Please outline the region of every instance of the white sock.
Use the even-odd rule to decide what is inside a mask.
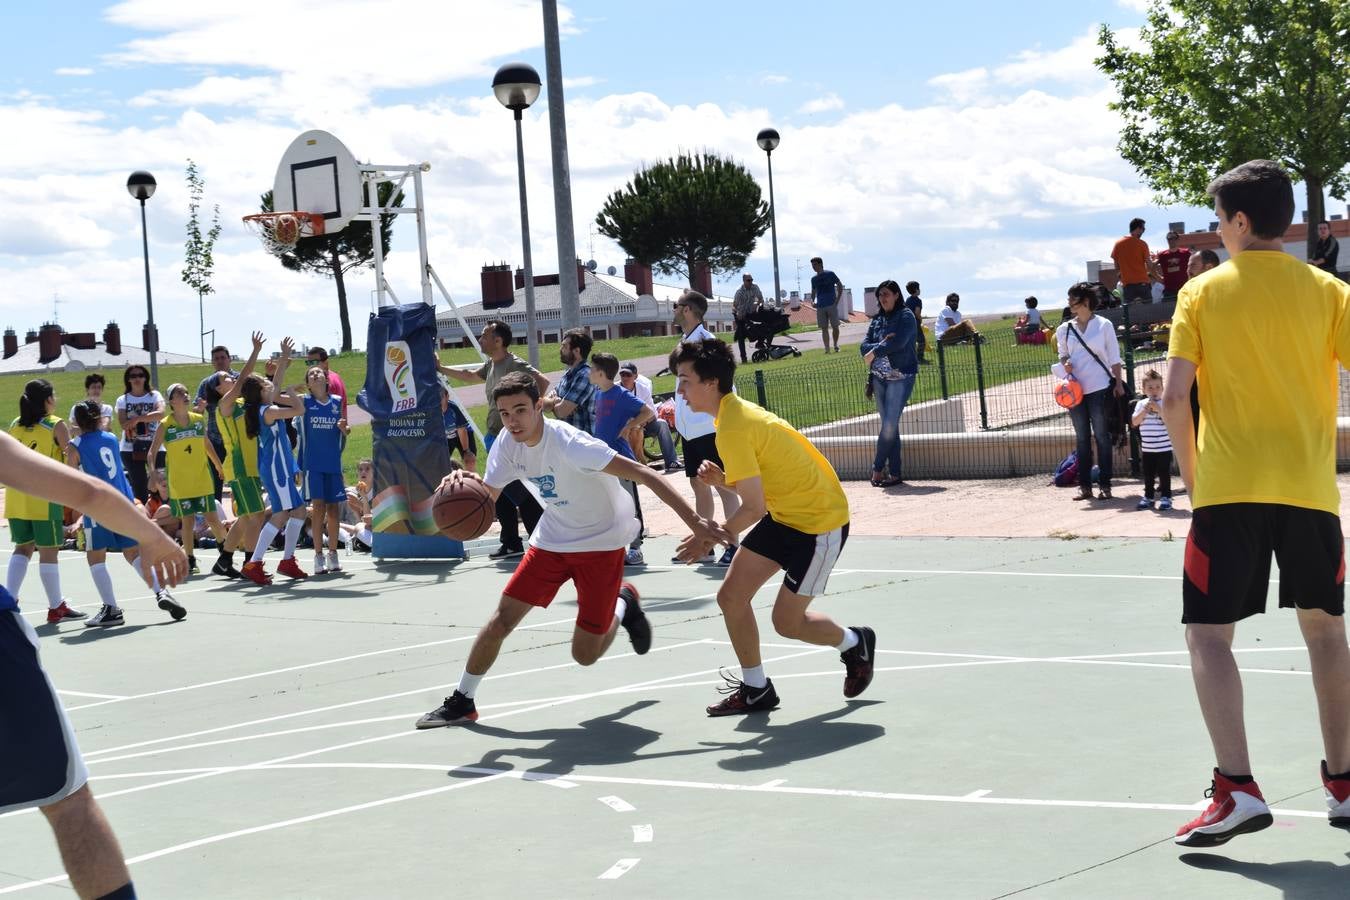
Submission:
[[[137,556],[131,564],[138,575],[144,578],[144,570],[141,557]],[[157,579],[157,575],[152,569],[150,580],[151,586],[157,595],[161,589],[161,586]]]
[[[482,675],[472,675],[465,670],[462,674],[459,682],[457,690],[469,699],[473,699],[476,693],[476,690],[483,677]]]
[[[254,550],[250,558],[250,562],[261,562],[266,552],[277,534],[279,530],[269,521],[262,527]]]
[[[767,678],[762,665],[753,667],[742,667],[742,681],[748,686],[752,688],[762,688],[767,686]]]
[[[29,557],[14,553],[10,559],[7,572],[6,589],[9,594],[17,600],[30,561]]]
[[[103,604],[112,608],[116,608],[117,604],[110,574],[105,563],[99,563],[90,566],[90,573]]]
[[[59,567],[57,563],[39,563],[39,574],[51,609],[57,609],[63,601],[61,594]]]
[[[303,525],[303,520],[298,518],[292,518],[287,521],[285,528],[285,535],[283,559],[289,559],[294,557],[298,541]]]
[[[853,628],[843,628],[844,634],[844,639],[836,648],[842,653],[851,649],[859,643],[859,635]]]
[[[626,600],[621,596],[616,599],[616,603],[614,615],[616,620],[621,624],[626,612],[627,607]]]

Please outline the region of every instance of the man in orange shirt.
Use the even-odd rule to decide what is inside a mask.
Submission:
[[[1161,280],[1156,267],[1150,256],[1148,246],[1141,238],[1145,228],[1145,221],[1141,218],[1133,218],[1129,225],[1129,234],[1116,242],[1111,254],[1119,274],[1122,287],[1122,302],[1127,304],[1133,302],[1149,303],[1152,296],[1151,281]]]

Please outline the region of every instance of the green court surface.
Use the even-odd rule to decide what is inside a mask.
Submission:
[[[722,666],[737,672],[714,597],[722,570],[663,566],[631,571],[656,628],[652,653],[633,657],[622,633],[609,655],[588,669],[572,663],[568,648],[575,609],[570,588],[513,635],[477,695],[481,721],[472,727],[416,732],[411,725],[454,687],[474,633],[493,607],[511,566],[487,561],[376,563],[348,556],[349,573],[264,589],[199,577],[178,592],[190,615],[172,624],[124,566],[112,562],[128,625],[108,630],[39,626],[45,663],[68,706],[103,806],[119,835],[143,898],[546,897],[1247,898],[1350,897],[1350,833],[1328,827],[1318,771],[1321,749],[1307,660],[1292,613],[1259,616],[1238,628],[1256,775],[1276,814],[1275,826],[1212,851],[1185,851],[1170,842],[1176,827],[1202,809],[1212,760],[1192,690],[1179,618],[1181,542],[855,538],[849,542],[819,608],[846,624],[869,624],[878,631],[878,675],[862,699],[844,701],[838,653],[778,639],[768,621],[773,589],[757,597],[767,667],[783,703],[767,716],[707,719]],[[0,894],[71,897],[51,835],[38,813],[0,817]],[[82,559],[62,556],[66,593],[92,611],[92,586]],[[24,590],[33,622],[40,593],[34,572]],[[668,559],[673,540],[650,541],[648,559]]]

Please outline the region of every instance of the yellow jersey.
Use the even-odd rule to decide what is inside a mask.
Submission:
[[[1336,452],[1339,368],[1350,360],[1350,286],[1281,251],[1244,251],[1219,267],[1188,281],[1180,292],[1169,338],[1169,356],[1196,364],[1201,413],[1192,499],[1192,508],[1235,503],[1281,504],[1339,514],[1339,493],[1336,482]]]
[[[760,477],[768,513],[777,522],[807,534],[823,534],[841,527],[849,521],[848,501],[833,467],[817,449],[788,422],[733,393],[723,396],[715,422],[717,451],[723,462],[726,480],[730,485],[745,478]]]
[[[173,413],[169,413],[161,421],[166,459],[169,499],[184,500],[199,498],[213,494],[214,486],[211,477],[209,459],[206,454],[206,420],[203,415],[189,411],[187,425],[179,425]]]
[[[227,410],[223,407],[218,407],[216,413],[218,426],[226,452],[223,462],[226,481],[237,481],[245,477],[258,477],[258,461],[257,438],[248,436],[244,420],[244,401],[236,398],[234,410]]]
[[[18,418],[14,418],[7,432],[25,446],[41,455],[60,462],[64,462],[63,452],[56,440],[55,427],[62,419],[49,414],[33,426],[22,426]],[[47,501],[18,491],[7,486],[5,498],[6,518],[33,521],[47,521],[51,516],[53,507],[59,506]]]

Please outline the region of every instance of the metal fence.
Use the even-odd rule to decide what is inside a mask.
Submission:
[[[1006,336],[997,341],[932,348],[924,357],[913,393],[900,421],[904,478],[982,478],[1048,474],[1074,447],[1074,433],[1068,412],[1053,402],[1051,365],[1058,360],[1053,345],[1015,344]],[[865,478],[869,474],[879,423],[874,403],[864,395],[867,371],[855,347],[854,352],[824,357],[809,369],[774,370],[774,362],[738,368],[736,383],[738,393],[786,419],[814,442],[845,478]],[[1147,330],[1121,342],[1129,388],[1133,392],[1147,370],[1154,368],[1165,374],[1166,346],[1155,345]],[[1123,438],[1116,451],[1115,473],[1138,473],[1138,439]],[[1350,415],[1350,388],[1342,372],[1341,415]]]

